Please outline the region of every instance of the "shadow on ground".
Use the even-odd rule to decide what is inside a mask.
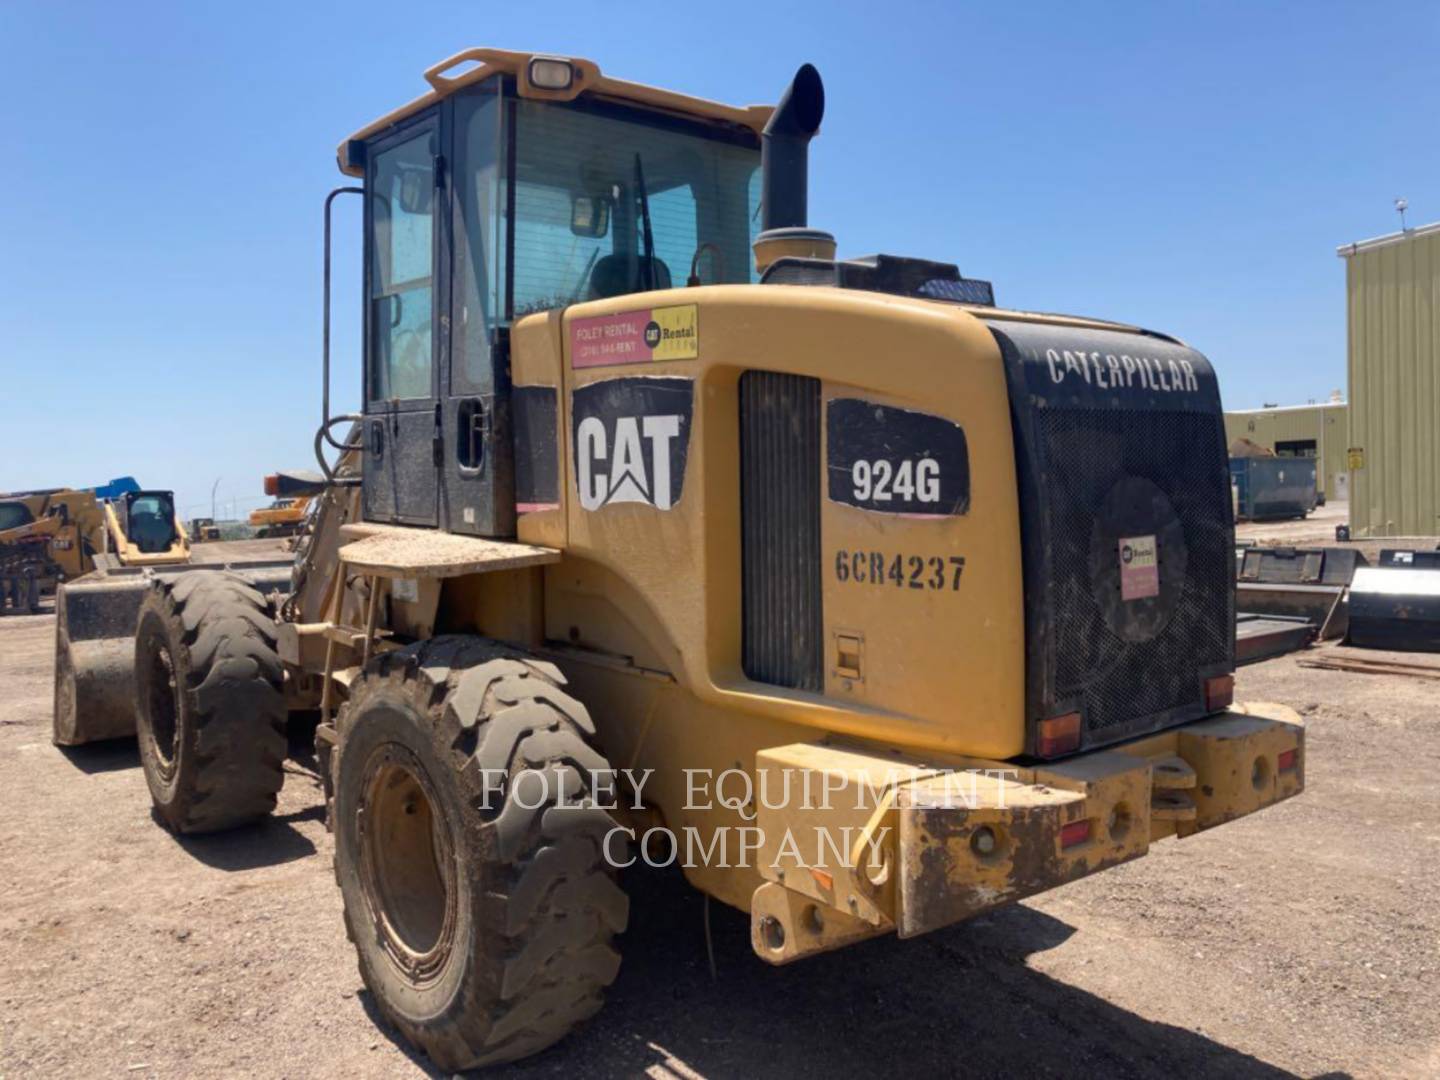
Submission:
[[[702,897],[688,888],[678,872],[631,874],[631,928],[620,942],[625,961],[602,1014],[561,1044],[536,1058],[484,1074],[514,1078],[577,1074],[595,1077],[714,1078],[972,1075],[1149,1077],[1282,1078],[1294,1075],[1193,1031],[1151,1021],[1025,966],[1026,956],[1058,946],[1074,932],[1069,925],[1023,905],[912,941],[881,939],[781,968],[767,966],[750,952],[748,917],[713,903],[711,911],[718,975],[712,980],[705,954]],[[388,1030],[368,993],[361,1000],[378,1028]],[[415,1063],[428,1069],[428,1062],[390,1034]]]
[[[257,823],[222,832],[202,835],[177,836],[176,841],[190,855],[198,861],[212,868],[228,871],[241,871],[279,865],[316,854],[317,848],[311,840],[296,828],[298,822],[324,820],[324,805],[314,805],[293,813],[272,815]],[[152,808],[152,816],[157,827],[165,827]]]
[[[140,759],[137,741],[133,738],[118,739],[72,747],[57,747],[61,754],[75,767],[88,775],[92,775],[125,769],[140,768]]]
[[[326,815],[314,751],[314,722],[304,715],[288,730],[289,752],[285,767],[285,785],[304,784],[314,788],[313,799],[301,810],[274,814],[255,824],[213,834],[176,837],[181,847],[196,860],[215,869],[238,871],[283,864],[315,854],[318,848],[296,826],[305,822],[323,822]],[[137,740],[128,738],[57,749],[79,770],[89,775],[141,767]],[[151,817],[157,827],[166,828],[152,806]]]

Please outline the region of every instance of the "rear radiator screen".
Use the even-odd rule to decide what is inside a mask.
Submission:
[[[1204,711],[1197,670],[1230,664],[1233,601],[1228,577],[1233,573],[1233,545],[1226,505],[1229,493],[1210,449],[1222,443],[1221,418],[1211,413],[1054,410],[1040,413],[1041,458],[1047,482],[1041,494],[1049,517],[1050,574],[1045,582],[1047,605],[1055,614],[1049,651],[1054,663],[1055,699],[1081,705],[1089,739],[1105,741],[1109,728],[1132,729],[1137,717],[1166,716],[1177,710]],[[1158,486],[1175,510],[1188,556],[1176,606],[1162,630],[1146,640],[1124,641],[1108,624],[1093,581],[1091,546],[1096,511],[1113,485],[1125,477],[1143,477]]]
[[[741,377],[739,390],[742,544],[743,669],[748,678],[769,684],[818,692],[823,690],[823,620],[821,598],[820,518],[821,463],[820,458],[820,383],[815,378],[752,370]]]
[[[1076,712],[1082,716],[1079,744],[1057,752],[1098,747],[1187,722],[1207,713],[1206,680],[1234,670],[1233,524],[1221,401],[1214,369],[1203,355],[1174,340],[1117,327],[1073,327],[996,319],[990,325],[1002,353],[1009,391],[1021,504],[1021,538],[1025,574],[1027,719],[1032,752],[1039,752],[1038,724]]]

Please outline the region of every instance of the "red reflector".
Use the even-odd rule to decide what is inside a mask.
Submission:
[[[279,477],[275,474],[264,476],[264,494],[274,497],[278,495]]]
[[[1298,760],[1298,749],[1291,749],[1281,753],[1278,757],[1277,762],[1277,771],[1282,772],[1293,770],[1297,766]]]
[[[1086,842],[1090,839],[1091,823],[1089,819],[1085,819],[1062,826],[1060,836],[1060,844],[1062,849],[1069,848]]]
[[[1040,721],[1037,727],[1035,753],[1042,757],[1053,757],[1079,748],[1081,731],[1081,713],[1074,712]]]
[[[1233,703],[1234,695],[1234,677],[1232,673],[1207,679],[1205,685],[1205,702],[1207,711],[1217,711],[1228,707]]]

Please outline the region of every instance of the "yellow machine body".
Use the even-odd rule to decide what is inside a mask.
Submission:
[[[915,934],[1144,854],[1152,839],[1194,833],[1301,791],[1303,727],[1285,707],[1238,710],[1046,767],[1014,763],[1026,748],[1023,580],[1013,435],[1001,360],[994,338],[970,309],[832,288],[713,286],[622,297],[525,318],[512,331],[514,385],[557,390],[556,459],[562,463],[558,504],[520,515],[516,544],[453,539],[517,552],[550,551],[553,561],[474,573],[422,565],[432,532],[352,523],[334,543],[384,535],[396,558],[372,580],[383,597],[376,629],[401,639],[471,632],[514,643],[557,662],[593,715],[610,763],[644,780],[637,803],[618,814],[638,839],[657,823],[707,859],[678,854],[693,885],[752,914],[757,953],[778,963],[879,933]],[[939,519],[874,514],[827,499],[821,505],[825,667],[823,692],[791,690],[747,679],[742,666],[739,379],[755,368],[818,378],[823,401],[854,397],[944,417],[965,428],[971,464],[969,512]],[[576,389],[635,375],[693,380],[694,417],[680,500],[665,510],[638,500],[584,508],[570,410]],[[576,368],[577,329],[629,311],[686,308],[698,332],[692,357]],[[865,838],[885,864],[886,888],[860,891],[859,849],[828,861],[819,850],[788,872],[760,840],[793,829]],[[786,817],[756,805],[753,795],[776,769],[816,788],[866,792],[861,809]],[[293,632],[290,661],[313,670],[322,663],[321,623]],[[998,856],[975,861],[966,844],[982,823],[1004,838]],[[1095,321],[989,310],[986,317],[1080,327],[1113,327]],[[361,626],[369,600],[356,577],[338,622]],[[356,673],[361,633],[342,644],[338,696]],[[1061,847],[1062,828],[1090,821],[1088,837],[1073,850]],[[972,770],[991,778],[974,790]]]
[[[560,548],[566,559],[545,575],[545,638],[635,658],[638,665],[670,674],[702,704],[774,721],[886,741],[929,751],[1008,757],[1023,750],[1023,620],[1018,508],[1006,391],[997,348],[987,330],[963,309],[833,289],[720,287],[670,291],[572,307],[560,318],[528,321],[515,329],[514,382],[562,386],[562,403],[579,387],[637,373],[631,365],[576,368],[567,363],[569,332],[577,323],[631,309],[695,305],[698,330],[697,358],[649,363],[643,375],[694,379],[695,416],[682,499],[666,512],[636,501],[582,509],[568,416],[558,422],[565,472],[558,508],[520,517],[518,540]],[[923,520],[871,513],[822,498],[821,541],[826,654],[824,694],[789,692],[747,680],[740,669],[741,567],[738,382],[747,368],[818,377],[822,400],[855,396],[949,418],[964,428],[971,458],[971,508],[965,515]],[[860,642],[858,674],[842,674],[841,641]],[[900,556],[900,582],[888,575]]]
[[[70,580],[89,572],[94,566],[93,556],[104,544],[104,519],[99,502],[91,491],[62,490],[8,498],[4,502],[25,504],[32,518],[30,523],[0,533],[0,544],[12,544],[43,537],[45,555],[53,566],[52,575],[43,582],[46,591],[52,590],[58,580]]]
[[[532,427],[514,449],[554,465],[554,490],[543,499],[515,498],[514,538],[406,526],[400,516],[371,520],[355,489],[327,494],[278,645],[294,679],[322,685],[320,744],[334,748],[344,736],[329,720],[376,655],[444,633],[496,638],[556,664],[593,718],[599,747],[623,778],[615,818],[648,860],[647,833],[662,826],[693,885],[751,914],[756,953],[778,963],[884,932],[912,936],[1144,854],[1152,841],[1210,828],[1303,790],[1303,725],[1283,706],[1228,707],[1234,641],[1199,672],[1182,707],[1157,709],[1087,753],[1038,752],[1034,661],[1040,592],[1027,586],[1035,539],[1019,457],[1021,408],[1040,411],[1053,387],[1079,388],[1067,406],[1110,409],[1108,434],[1161,414],[1220,419],[1210,365],[1177,341],[1128,326],[859,286],[700,283],[697,248],[688,287],[649,289],[514,315],[506,334],[507,386],[555,402],[551,426]],[[745,635],[744,380],[753,371],[818,387],[817,414],[832,417],[841,402],[885,416],[916,415],[963,432],[968,482],[965,508],[945,513],[879,512],[821,492],[817,500],[821,673],[804,690],[747,676]],[[361,130],[339,147],[342,172],[367,178],[368,139],[385,146],[457,93],[498,75],[518,98],[569,103],[581,95],[757,134],[794,103],[739,109],[606,78],[592,62],[475,48],[427,70],[430,93]],[[579,403],[619,390],[622,379],[687,398],[683,453],[666,475],[641,443],[675,437],[671,417],[628,416],[629,429],[590,424]],[[753,241],[757,269],[820,267],[842,285],[829,234],[779,227]],[[1139,576],[1122,566],[1114,591],[1154,598],[1156,535],[1133,536]],[[371,400],[350,452],[372,453],[405,416]],[[789,777],[845,797],[836,806],[767,800],[764,787]],[[1207,586],[1212,641],[1229,633],[1224,576]],[[547,90],[532,78],[537,62],[568,64],[568,84]],[[1108,534],[1096,542],[1098,575],[1132,547]],[[1043,333],[1094,344],[1095,352],[1044,350]],[[1233,535],[1224,504],[1198,530],[1211,538]],[[816,99],[819,77],[803,68],[791,91]],[[447,452],[437,399],[433,446],[437,468]],[[824,835],[832,844],[809,852],[783,838]],[[834,468],[822,421],[815,470]],[[1153,413],[1119,411],[1123,389]],[[594,219],[571,217],[575,236]],[[1032,398],[1016,387],[1040,379]]]
[[[106,551],[112,554],[121,566],[134,567],[163,566],[185,563],[190,560],[190,540],[179,515],[173,517],[173,530],[170,542],[162,550],[144,551],[127,532],[113,504],[107,501],[102,508],[106,527]]]

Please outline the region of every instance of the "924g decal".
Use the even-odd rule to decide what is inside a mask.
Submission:
[[[861,585],[873,585],[935,591],[959,591],[966,560],[963,556],[937,556],[848,549],[840,549],[835,552],[834,571],[837,582]]]
[[[963,427],[943,417],[884,405],[857,398],[836,398],[827,402],[826,417],[828,494],[830,500],[868,511],[917,517],[945,517],[965,514],[969,509],[970,485],[967,443]]]

